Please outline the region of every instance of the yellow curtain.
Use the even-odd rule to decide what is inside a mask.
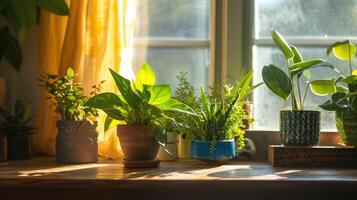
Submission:
[[[135,17],[135,1],[131,0],[73,0],[68,2],[70,9],[69,16],[63,17],[59,16],[43,11],[40,18],[40,31],[39,35],[40,47],[40,67],[43,72],[63,75],[66,71],[68,67],[72,67],[79,75],[77,81],[83,83],[85,94],[89,95],[92,86],[98,83],[102,80],[107,80],[103,86],[105,91],[115,91],[115,85],[109,72],[109,67],[117,71],[130,68],[131,64],[132,56],[133,37]],[[44,91],[42,101],[40,105],[38,120],[39,133],[35,135],[34,141],[37,152],[49,155],[55,155],[55,139],[57,131],[55,125],[58,118],[53,111],[53,107],[45,98],[47,94]],[[108,158],[116,159],[122,157],[120,146],[115,130],[108,131],[107,133],[103,133],[102,123],[99,123],[98,131],[99,155]]]

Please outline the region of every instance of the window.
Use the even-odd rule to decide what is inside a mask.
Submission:
[[[210,45],[210,27],[209,23],[210,13],[210,0],[141,0],[137,2],[137,21],[135,35],[134,63],[133,63],[134,69],[139,67],[145,61],[149,62],[155,70],[157,77],[159,83],[170,83],[174,91],[178,83],[176,77],[181,72],[188,72],[188,80],[197,88],[202,85],[207,87],[209,82],[210,56],[209,43]]]
[[[313,0],[309,1],[303,0],[255,0],[253,8],[254,14],[253,55],[253,68],[255,72],[254,83],[262,82],[261,74],[262,66],[270,64],[275,64],[285,70],[286,68],[283,56],[275,46],[271,39],[270,32],[271,27],[275,28],[291,43],[298,47],[302,54],[304,59],[319,58],[326,59],[326,50],[328,46],[336,41],[344,40],[348,38],[354,40],[357,35],[357,23],[354,22],[357,17],[357,0]],[[256,129],[278,129],[279,123],[279,110],[284,108],[284,102],[280,99],[276,97],[264,86],[257,89],[254,93],[254,116],[256,120],[254,127]],[[322,122],[321,126],[323,130],[335,130],[334,117],[334,113],[323,111],[321,112]],[[320,104],[326,101],[329,97],[319,97],[314,95],[309,92],[307,98],[307,109],[315,109]],[[327,78],[336,76],[333,72],[325,69],[311,69],[312,79]],[[338,62],[335,58],[329,56],[328,60],[335,65],[342,72],[347,73],[347,63]]]

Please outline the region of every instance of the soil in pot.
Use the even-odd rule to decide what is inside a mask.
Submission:
[[[7,154],[8,160],[20,160],[29,159],[32,157],[33,153],[33,148],[32,135],[23,135],[19,136],[11,136],[7,137],[7,150],[8,156]]]
[[[178,138],[176,133],[171,132],[167,132],[167,142],[164,149],[164,147],[160,146],[160,149],[157,158],[162,161],[173,161],[177,159],[178,157],[177,153],[178,147]]]
[[[0,135],[0,161],[3,161],[7,160],[7,138],[4,136]]]
[[[122,150],[124,155],[124,159],[127,161],[151,161],[156,159],[159,149],[160,145],[156,140],[154,136],[154,130],[152,126],[146,125],[119,125],[117,128],[117,132]]]
[[[97,139],[98,135],[96,131],[96,126],[87,121],[62,121],[57,121],[57,125],[58,133],[56,139],[56,161],[59,163],[71,164],[71,163],[75,164],[86,163],[90,163],[97,162],[98,158],[98,146]]]
[[[214,163],[215,162],[219,163],[227,161],[235,157],[236,155],[236,148],[234,139],[230,140],[225,140],[217,141],[212,151],[212,146],[212,142],[210,141],[198,140],[192,140],[191,144],[190,153],[192,158],[195,158],[206,162],[210,162]]]
[[[351,110],[349,109],[345,109],[347,110],[337,111],[335,112],[336,116],[336,126],[338,130],[341,139],[344,144],[348,145],[357,146],[357,114]]]
[[[305,110],[301,111],[295,110],[285,110],[280,112],[280,130],[281,144],[289,146],[314,146],[318,145],[320,132],[320,111],[309,111]]]

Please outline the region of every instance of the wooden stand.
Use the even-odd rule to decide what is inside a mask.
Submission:
[[[268,151],[268,160],[270,164],[274,167],[338,167],[357,167],[357,148],[353,147],[327,146],[305,147],[289,147],[281,145],[270,145]]]

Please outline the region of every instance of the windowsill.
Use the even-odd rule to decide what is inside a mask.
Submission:
[[[357,186],[357,170],[311,169],[274,168],[265,163],[233,161],[223,165],[210,165],[194,160],[182,160],[171,162],[162,162],[159,168],[145,169],[123,169],[121,161],[105,160],[93,164],[71,165],[65,165],[55,164],[55,158],[37,158],[27,161],[6,162],[0,163],[0,186],[1,200],[34,197],[41,199],[47,198],[56,199],[81,197],[77,199],[115,199],[127,197],[129,199],[160,199],[159,197],[166,199],[223,199],[235,197],[254,199],[279,199],[283,198],[292,199],[306,199],[318,196],[319,198],[330,197],[334,190],[339,196],[342,187],[345,194],[354,193]],[[298,192],[292,196],[291,192]],[[327,189],[330,191],[321,193]]]

